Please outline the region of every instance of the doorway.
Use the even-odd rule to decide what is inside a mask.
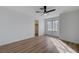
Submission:
[[[35,36],[39,36],[39,21],[37,20],[35,20]]]

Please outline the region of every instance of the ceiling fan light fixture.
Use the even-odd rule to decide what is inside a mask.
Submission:
[[[48,15],[46,13],[43,15]]]
[[[51,12],[55,11],[56,9],[47,10],[47,6],[43,6],[45,7],[40,8],[40,11],[36,11],[36,13],[42,13],[42,15],[46,15]]]

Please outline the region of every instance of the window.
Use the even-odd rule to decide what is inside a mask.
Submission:
[[[48,31],[58,31],[58,22],[60,21],[56,20],[51,20],[53,21],[48,21]]]
[[[52,21],[48,21],[48,31],[52,31]]]
[[[53,21],[53,31],[58,31],[58,20],[54,20],[56,21]]]

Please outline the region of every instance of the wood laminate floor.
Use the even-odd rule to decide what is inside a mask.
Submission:
[[[67,53],[75,53],[75,51],[69,47],[60,40],[56,38],[54,38],[47,36],[38,36],[40,37],[36,37],[28,39],[27,39],[20,41],[9,44],[5,45],[0,47],[0,52],[3,53],[60,53],[58,52]]]
[[[63,40],[62,40],[65,44],[66,42],[66,44],[77,52],[79,53],[79,44],[67,41]]]

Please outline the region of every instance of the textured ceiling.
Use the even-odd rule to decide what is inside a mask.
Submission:
[[[34,12],[38,10],[39,10],[40,7],[43,7],[41,6],[8,6],[4,7],[18,12],[20,12],[26,14],[32,15],[35,16],[39,16],[41,15]],[[56,11],[52,12],[45,16],[40,16],[43,17],[52,17],[60,15],[59,14],[71,11],[78,10],[79,8],[79,6],[47,6],[47,10],[49,10],[55,8],[56,8]]]

